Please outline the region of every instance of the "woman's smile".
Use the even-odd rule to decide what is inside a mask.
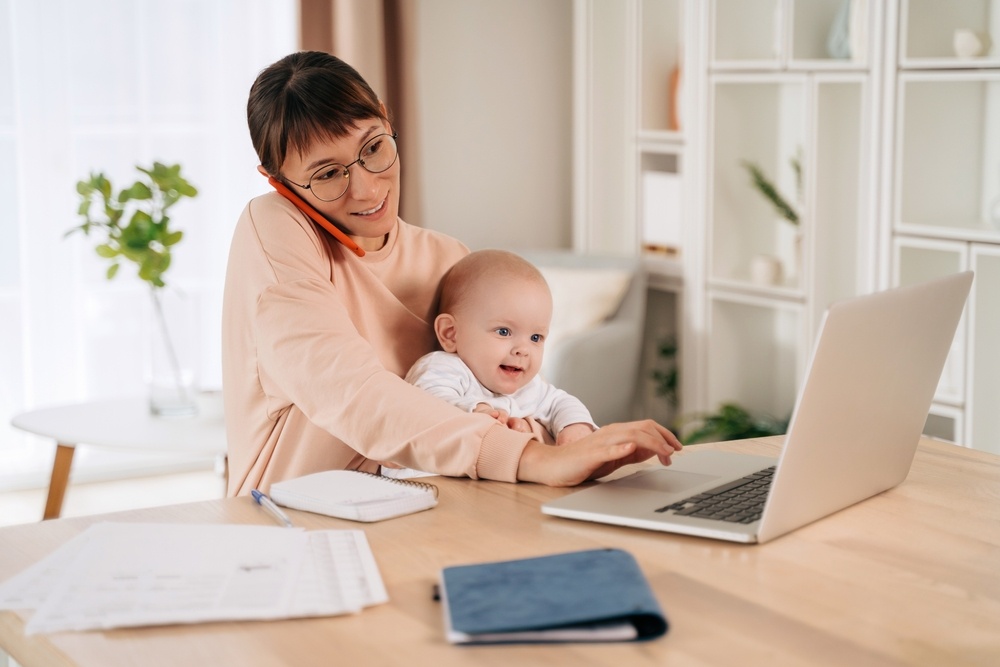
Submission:
[[[356,212],[350,215],[362,217],[374,216],[384,210],[387,202],[387,198],[383,198],[381,202],[376,206],[368,210]]]

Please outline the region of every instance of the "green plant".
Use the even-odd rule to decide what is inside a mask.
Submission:
[[[95,234],[100,238],[95,248],[98,255],[112,262],[105,275],[111,280],[117,274],[122,258],[134,262],[138,268],[138,276],[149,284],[154,290],[166,286],[163,277],[171,262],[171,250],[183,237],[183,231],[171,229],[167,211],[183,197],[196,197],[198,190],[180,175],[180,165],[169,166],[156,161],[151,168],[135,167],[145,176],[117,193],[104,173],[91,173],[88,180],[79,181],[76,187],[81,199],[77,213],[84,219],[81,224],[69,230],[66,235],[81,231],[88,236]]]
[[[654,369],[651,374],[654,381],[656,395],[664,397],[672,407],[676,408],[679,401],[678,392],[678,383],[679,377],[676,359],[678,348],[676,341],[671,337],[660,341],[657,350],[658,357],[664,360],[665,368]]]
[[[686,419],[694,428],[682,433],[681,439],[686,445],[706,442],[732,440],[784,434],[787,430],[788,420],[779,420],[772,417],[754,415],[740,405],[724,402],[716,413],[702,414]]]
[[[745,160],[740,163],[750,174],[753,186],[769,201],[781,217],[794,225],[798,225],[800,221],[796,208],[784,197],[758,164]],[[801,182],[802,176],[801,163],[798,157],[794,157],[789,160],[796,176],[797,190],[801,189]]]
[[[169,361],[176,389],[183,402],[194,404],[185,387],[180,363],[165,316],[160,291],[165,286],[164,275],[171,265],[172,249],[183,237],[183,231],[172,229],[167,211],[184,197],[194,198],[199,192],[182,176],[180,165],[167,165],[154,161],[151,168],[135,166],[145,176],[118,192],[104,173],[91,173],[88,179],[79,181],[76,187],[80,202],[77,212],[84,222],[66,232],[66,236],[79,231],[88,237],[94,235],[98,240],[95,249],[98,255],[112,262],[106,272],[107,279],[113,279],[119,271],[122,259],[135,263],[138,268],[138,277],[149,284],[157,324],[163,347]]]

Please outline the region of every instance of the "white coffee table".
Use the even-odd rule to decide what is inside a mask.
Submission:
[[[151,416],[146,398],[125,398],[52,406],[18,414],[12,420],[12,425],[25,431],[54,439],[57,444],[43,519],[59,518],[67,485],[75,447],[80,444],[133,451],[165,452],[217,456],[226,456],[226,439],[223,416],[216,397],[208,397],[199,416],[168,418]]]

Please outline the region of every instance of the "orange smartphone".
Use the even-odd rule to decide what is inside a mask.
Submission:
[[[313,207],[293,192],[282,183],[273,177],[268,176],[268,182],[276,191],[294,204],[297,208],[314,222],[330,233],[335,238],[358,256],[363,258],[365,251]]]

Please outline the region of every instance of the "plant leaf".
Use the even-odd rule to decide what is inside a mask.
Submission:
[[[793,206],[786,201],[760,167],[754,163],[749,161],[742,161],[742,166],[747,169],[751,176],[753,184],[756,188],[772,205],[781,216],[790,222],[797,225],[799,222],[799,217]]]

